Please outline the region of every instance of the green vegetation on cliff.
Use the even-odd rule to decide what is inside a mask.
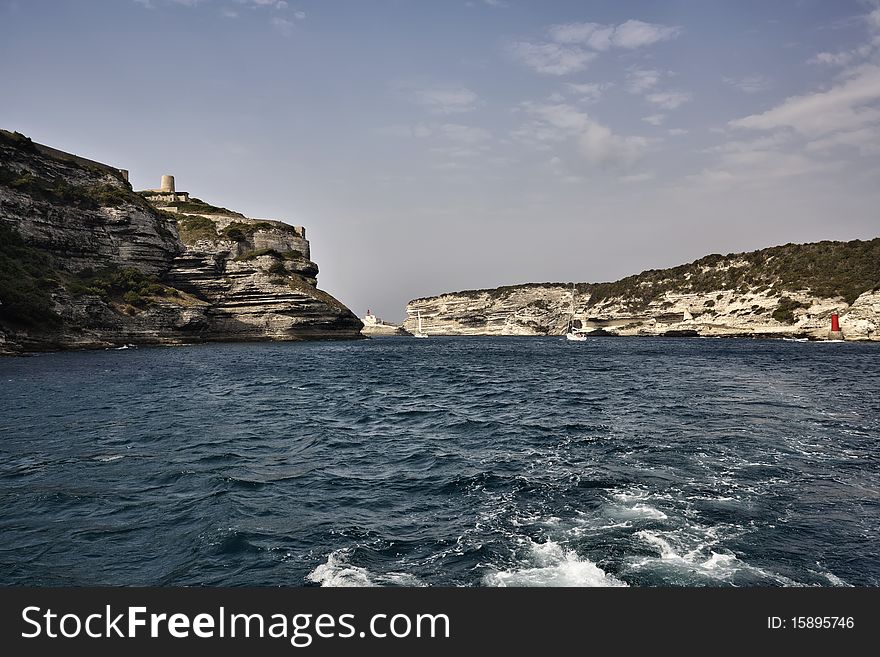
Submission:
[[[124,187],[108,184],[88,185],[73,185],[59,178],[51,179],[35,176],[27,171],[17,171],[0,165],[0,184],[21,193],[27,194],[35,200],[58,205],[73,206],[85,209],[96,210],[103,207],[118,207],[127,203],[142,207],[146,207],[140,197]]]
[[[124,268],[108,267],[99,271],[83,270],[66,282],[67,289],[74,295],[95,295],[106,301],[121,301],[129,305],[141,307],[146,306],[152,297],[177,296],[179,292],[160,283],[156,276],[147,275],[135,268]]]
[[[723,255],[712,254],[688,264],[666,269],[650,270],[612,282],[575,284],[579,295],[589,298],[588,305],[592,306],[611,298],[621,299],[634,309],[643,308],[668,292],[685,293],[702,293],[718,290],[727,290],[744,293],[750,290],[773,291],[780,295],[787,291],[805,291],[824,298],[842,297],[850,305],[862,293],[880,288],[880,237],[867,241],[857,240],[846,242],[825,241],[806,244],[789,244],[752,252]],[[533,287],[569,287],[563,283],[531,283],[481,290],[471,290],[451,293],[458,296],[475,297],[484,294],[493,299],[503,298],[518,290]],[[778,321],[789,322],[793,320],[792,311],[799,307],[783,300],[773,315]]]
[[[198,216],[185,216],[181,217],[176,217],[181,241],[185,244],[190,245],[201,239],[212,240],[217,240],[218,236],[215,222],[210,218]]]
[[[773,319],[781,323],[791,324],[795,323],[794,310],[810,307],[806,304],[792,299],[786,296],[780,298],[776,308],[773,311],[771,315]]]
[[[257,231],[279,231],[298,235],[295,228],[279,222],[258,221],[246,222],[233,221],[222,229],[218,229],[217,224],[214,220],[208,217],[195,215],[168,215],[176,217],[181,240],[186,244],[192,244],[201,239],[214,241],[225,240],[236,242],[247,242]],[[280,253],[271,249],[265,249],[242,257],[241,259],[248,259],[263,255],[274,254],[289,260],[302,255],[297,251],[292,251],[285,253]]]
[[[0,224],[0,322],[27,327],[34,326],[56,326],[61,320],[55,312],[50,292],[58,286],[58,278],[47,255],[39,249],[26,245],[18,233],[6,226]]]
[[[860,294],[880,287],[880,238],[867,241],[834,242],[828,241],[806,244],[789,244],[747,253],[706,256],[692,263],[662,270],[650,270],[614,282],[578,285],[579,291],[591,294],[590,305],[612,297],[630,299],[641,305],[646,305],[668,291],[698,293],[721,289],[743,292],[753,289],[805,290],[819,297],[842,297],[851,305]]]

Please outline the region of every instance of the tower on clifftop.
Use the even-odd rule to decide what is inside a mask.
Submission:
[[[163,175],[161,178],[160,191],[173,193],[175,190],[175,183],[173,175]]]

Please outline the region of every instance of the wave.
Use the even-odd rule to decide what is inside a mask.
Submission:
[[[604,571],[592,562],[579,556],[572,550],[565,549],[557,542],[550,540],[544,543],[537,543],[528,539],[529,554],[524,567],[490,573],[484,577],[483,582],[487,586],[506,587],[621,587],[627,584]]]
[[[348,564],[350,550],[346,549],[334,550],[329,554],[325,563],[319,565],[307,575],[306,579],[323,587],[365,587],[376,586],[369,573],[365,568]]]
[[[382,574],[375,574],[362,567],[353,565],[349,561],[352,551],[349,547],[333,551],[329,554],[325,563],[319,565],[306,576],[306,580],[324,587],[368,587],[389,586],[420,587],[426,585],[417,577],[409,573],[401,572],[390,572]]]
[[[659,557],[646,557],[634,562],[633,566],[637,569],[652,569],[671,570],[691,579],[695,576],[715,581],[730,582],[736,579],[745,578],[754,583],[758,581],[769,581],[788,586],[798,585],[794,581],[781,575],[769,572],[742,561],[735,554],[714,551],[709,547],[717,541],[710,540],[705,543],[701,543],[683,554],[676,550],[667,539],[652,531],[642,530],[633,535],[659,551]]]

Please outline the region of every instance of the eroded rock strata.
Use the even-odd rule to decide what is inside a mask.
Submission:
[[[237,340],[359,339],[362,322],[341,303],[317,287],[318,266],[312,261],[304,229],[278,221],[258,220],[193,199],[185,203],[165,203],[149,192],[135,193],[119,170],[43,147],[16,133],[0,132],[0,353],[34,350],[101,347],[131,344],[169,344]]]
[[[832,313],[839,313],[842,331],[847,340],[880,340],[880,237],[869,241],[833,242],[780,246],[749,253],[708,256],[690,264],[664,270],[652,270],[611,283],[587,284],[529,284],[453,293],[413,300],[407,306],[406,329],[413,330],[420,311],[425,332],[431,335],[562,335],[566,330],[573,306],[574,327],[595,335],[708,336],[778,337],[828,339]]]

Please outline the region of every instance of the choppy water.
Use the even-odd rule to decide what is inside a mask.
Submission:
[[[880,345],[689,339],[602,339],[577,344],[554,338],[391,339],[349,343],[219,345],[52,354],[0,361],[0,583],[46,585],[713,585],[880,585]]]

